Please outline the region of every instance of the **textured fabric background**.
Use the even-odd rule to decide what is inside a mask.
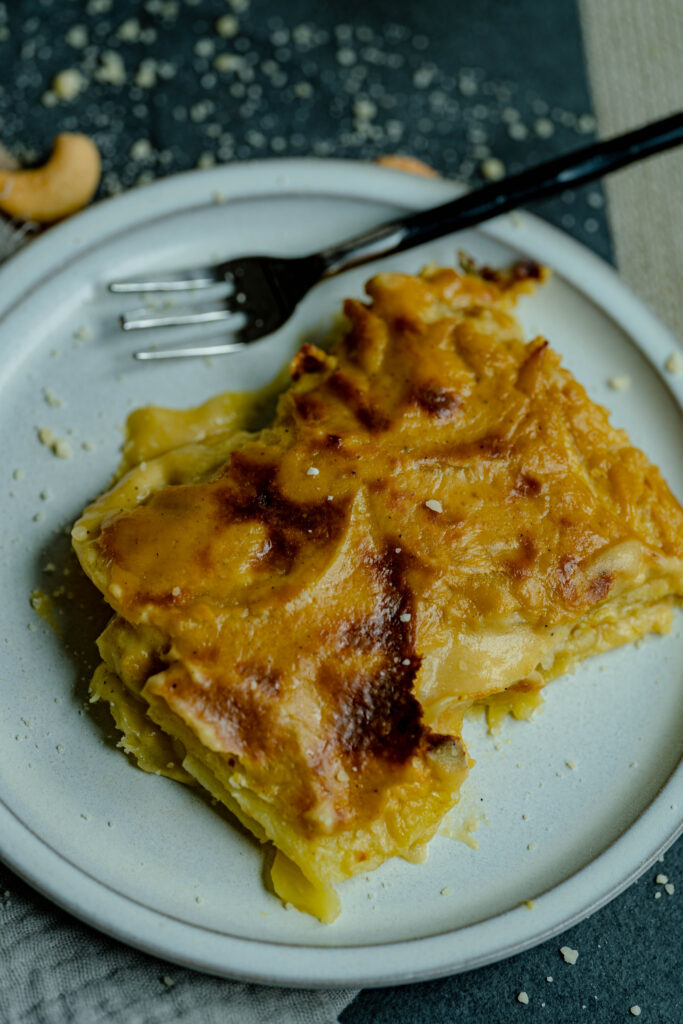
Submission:
[[[683,109],[683,3],[679,0],[654,0],[645,4],[639,0],[579,0],[594,105],[601,133],[609,135]],[[610,226],[620,275],[661,317],[680,338],[683,325],[683,156],[680,149],[654,158],[606,180]]]
[[[347,991],[311,992],[238,984],[177,968],[116,943],[72,919],[12,877],[10,891],[6,887],[8,876],[0,867],[0,1023],[5,1024],[173,1024],[181,1021],[185,1024],[332,1024],[354,994]]]

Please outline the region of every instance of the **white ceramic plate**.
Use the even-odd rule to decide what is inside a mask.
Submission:
[[[130,408],[149,402],[187,406],[223,389],[248,389],[268,380],[308,332],[322,331],[345,294],[361,294],[367,267],[317,288],[282,332],[242,353],[213,362],[140,365],[130,358],[138,339],[119,332],[115,315],[126,304],[105,292],[105,281],[152,268],[170,268],[253,251],[306,253],[403,211],[446,201],[456,186],[362,165],[304,160],[248,164],[176,177],[103,203],[35,241],[0,272],[0,427],[3,439],[0,496],[0,584],[4,593],[0,645],[0,855],[30,883],[86,922],[135,946],[177,962],[230,977],[301,986],[390,984],[447,974],[500,959],[542,941],[592,912],[628,885],[673,840],[681,817],[683,774],[677,773],[683,712],[680,682],[682,643],[680,617],[672,634],[592,660],[548,689],[545,710],[531,723],[509,722],[495,739],[474,723],[466,734],[477,763],[463,794],[461,818],[479,820],[478,851],[440,835],[433,843],[427,865],[396,862],[342,885],[343,914],[331,927],[284,908],[261,885],[261,852],[190,790],[134,769],[115,746],[105,716],[83,710],[96,633],[103,620],[99,595],[61,572],[67,546],[64,530],[90,498],[106,485],[117,460],[121,424]],[[683,492],[680,409],[683,382],[661,371],[674,340],[604,264],[576,243],[529,215],[503,219],[375,265],[414,271],[428,261],[452,263],[459,247],[494,265],[529,255],[556,268],[550,284],[521,307],[527,331],[545,333],[578,376],[660,466],[679,495]],[[62,585],[85,596],[87,615],[68,602],[60,639],[29,607],[29,593]],[[48,427],[72,445],[72,459],[58,459],[36,439],[38,427]],[[631,376],[629,391],[609,391],[607,379],[617,374]]]

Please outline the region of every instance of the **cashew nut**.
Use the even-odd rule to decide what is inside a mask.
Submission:
[[[87,204],[94,194],[99,183],[101,171],[100,154],[94,142],[83,134],[63,133],[56,137],[51,157],[42,167],[22,170],[0,170],[0,210],[11,216],[21,220],[30,220],[42,223],[51,223],[73,214]]]
[[[439,177],[438,172],[422,161],[417,158],[405,155],[391,154],[385,154],[374,160],[378,165],[426,177]]]

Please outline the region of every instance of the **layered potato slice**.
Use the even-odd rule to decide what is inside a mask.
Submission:
[[[529,710],[544,684],[587,656],[670,627],[673,606],[683,598],[683,512],[658,471],[586,394],[542,337],[526,343],[513,313],[516,299],[544,275],[537,266],[525,263],[509,273],[428,270],[418,277],[382,273],[366,285],[371,302],[346,301],[347,332],[330,354],[305,344],[291,362],[291,379],[268,428],[251,431],[248,400],[221,395],[196,411],[143,410],[131,419],[123,475],[81,517],[72,534],[81,564],[115,612],[99,643],[102,659],[91,692],[109,702],[126,748],[143,768],[202,785],[261,840],[271,840],[278,850],[271,871],[275,891],[286,901],[329,922],[340,910],[335,883],[397,855],[417,859],[457,797],[470,763],[460,735],[463,715],[475,702],[488,702],[493,714]]]

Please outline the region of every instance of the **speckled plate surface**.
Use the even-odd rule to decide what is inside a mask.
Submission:
[[[152,268],[171,268],[258,250],[303,254],[405,210],[445,202],[456,186],[353,163],[302,160],[240,165],[171,178],[101,204],[32,243],[0,271],[0,426],[3,442],[0,484],[0,578],[3,595],[0,646],[0,854],[22,877],[80,918],[125,942],[179,963],[229,977],[300,986],[362,986],[407,982],[481,966],[539,943],[597,909],[631,882],[672,842],[680,826],[683,785],[681,768],[683,632],[679,615],[673,633],[592,660],[548,688],[545,709],[530,723],[508,722],[496,738],[472,722],[465,737],[477,762],[464,791],[458,819],[477,825],[478,850],[438,835],[423,866],[393,861],[342,886],[343,913],[331,927],[284,908],[262,885],[262,857],[257,845],[185,787],[135,770],[117,748],[107,716],[84,708],[96,634],[106,618],[99,595],[81,580],[69,561],[66,529],[86,502],[106,485],[118,458],[119,428],[131,408],[147,402],[186,406],[221,390],[251,388],[267,381],[305,337],[323,333],[345,294],[360,294],[369,270],[362,268],[316,288],[283,331],[244,352],[208,363],[141,365],[130,359],[137,340],[119,332],[115,316],[126,303],[106,293],[105,281]],[[663,470],[679,497],[683,492],[681,424],[682,381],[662,369],[676,342],[597,257],[540,221],[522,213],[375,264],[375,268],[416,270],[427,261],[452,263],[459,247],[492,264],[530,255],[556,269],[550,284],[520,308],[527,332],[546,334],[593,396]],[[59,635],[31,609],[30,594],[64,589],[54,602]],[[41,427],[67,442],[71,458],[59,458],[37,439]],[[631,378],[627,391],[611,391],[606,382],[617,374]]]

